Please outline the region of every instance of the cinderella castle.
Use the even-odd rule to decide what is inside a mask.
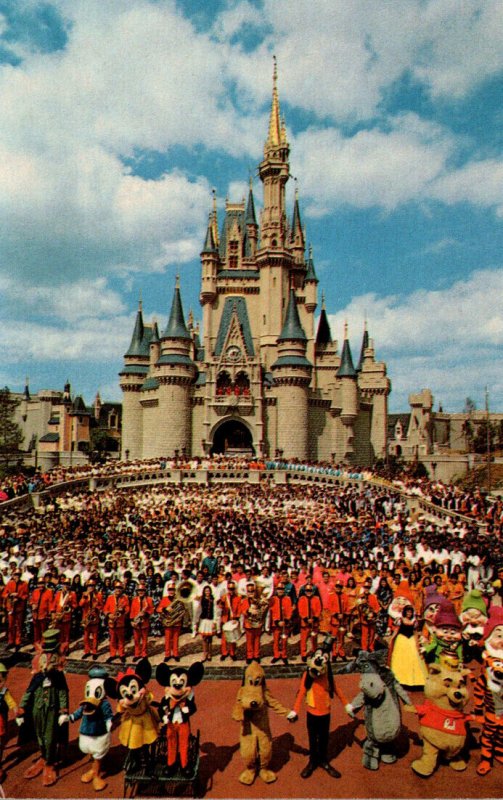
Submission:
[[[123,399],[122,457],[128,459],[239,453],[261,457],[333,461],[369,465],[386,454],[387,398],[391,388],[384,363],[376,361],[373,343],[365,326],[358,362],[352,356],[346,328],[341,346],[333,339],[323,299],[317,320],[319,284],[311,251],[307,252],[297,192],[290,217],[287,213],[284,190],[289,179],[289,146],[280,108],[275,64],[269,128],[258,173],[263,186],[263,207],[257,222],[252,184],[245,202],[226,203],[224,219],[219,223],[215,196],[201,255],[201,280],[200,301],[203,311],[202,332],[190,314],[186,321],[177,280],[167,325],[160,332],[157,323],[145,324],[140,302],[131,341],[120,376]]]

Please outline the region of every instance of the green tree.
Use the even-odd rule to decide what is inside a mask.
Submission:
[[[23,434],[21,429],[15,420],[15,410],[20,402],[10,391],[7,386],[0,390],[0,465],[6,471],[8,471],[10,462],[20,457],[20,446],[23,440]]]

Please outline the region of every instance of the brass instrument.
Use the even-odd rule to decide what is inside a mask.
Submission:
[[[100,617],[99,612],[95,609],[91,609],[87,614],[84,621],[85,627],[98,624]]]
[[[58,611],[53,611],[51,617],[52,623],[54,627],[57,627],[59,623],[63,621],[65,615],[69,610],[68,603],[70,599],[70,595],[68,592],[63,602]]]
[[[177,599],[183,603],[187,603],[191,602],[194,598],[197,590],[196,585],[193,581],[189,580],[183,580],[176,588],[176,595]]]
[[[164,627],[175,627],[181,624],[183,620],[186,611],[184,602],[177,598],[166,608],[162,609],[160,616],[161,622]]]
[[[117,601],[116,608],[114,612],[108,615],[108,621],[109,627],[115,628],[120,619],[122,618],[125,613],[124,607],[119,605],[119,601]]]

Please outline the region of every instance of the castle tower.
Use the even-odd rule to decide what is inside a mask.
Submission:
[[[354,452],[354,427],[358,412],[358,404],[357,373],[354,367],[352,357],[349,341],[347,335],[347,323],[345,329],[345,334],[341,359],[341,363],[337,373],[337,376],[341,384],[341,413],[340,418],[344,428],[344,452],[343,456],[345,461],[350,462],[353,460]]]
[[[152,445],[148,449],[144,445],[144,457],[162,454],[172,457],[177,452],[181,455],[191,453],[191,414],[190,391],[197,374],[197,369],[191,357],[192,338],[185,324],[178,279],[177,278],[169,319],[160,341],[160,355],[156,365],[155,377],[158,383],[158,406],[153,408],[154,413],[145,415],[146,425],[155,426],[155,434]],[[157,412],[160,407],[162,412]],[[148,440],[153,440],[149,435]]]
[[[296,458],[304,460],[308,458],[308,390],[311,379],[312,365],[306,357],[307,339],[300,322],[295,294],[292,286],[284,324],[278,342],[278,357],[272,368],[277,395],[278,426],[277,431],[277,449],[285,458]]]
[[[124,357],[124,367],[120,374],[120,385],[123,395],[122,423],[123,427],[122,444],[122,459],[137,459],[142,458],[143,420],[142,421],[141,389],[149,368],[149,350],[145,327],[143,320],[142,304],[140,300],[130,345]]]

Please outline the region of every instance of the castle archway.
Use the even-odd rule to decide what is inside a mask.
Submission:
[[[212,447],[209,454],[240,455],[246,455],[253,456],[255,452],[252,441],[252,434],[248,427],[240,421],[235,419],[231,419],[224,422],[214,431]]]

